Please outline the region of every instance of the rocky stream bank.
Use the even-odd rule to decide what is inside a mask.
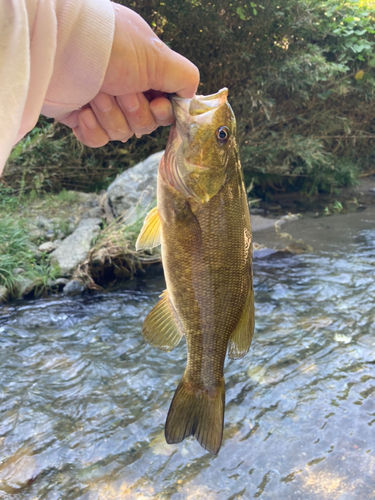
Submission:
[[[146,214],[156,203],[156,188],[157,168],[163,152],[159,152],[118,176],[105,192],[98,193],[75,193],[63,203],[52,206],[39,199],[22,209],[27,229],[27,245],[34,263],[42,262],[46,270],[44,277],[29,275],[21,265],[13,270],[13,287],[0,285],[0,302],[5,302],[12,298],[30,297],[61,291],[68,295],[79,295],[90,289],[97,290],[133,276],[137,272],[152,264],[160,262],[160,250],[135,252],[135,242]],[[259,200],[250,200],[250,206],[255,252],[260,256],[274,252],[300,253],[316,249],[314,235],[325,233],[327,244],[334,233],[337,240],[347,218],[360,211],[364,212],[363,223],[366,227],[375,220],[374,206],[375,198],[375,176],[362,178],[358,186],[342,191],[339,196],[321,196],[312,200],[299,195],[281,195],[269,203]]]

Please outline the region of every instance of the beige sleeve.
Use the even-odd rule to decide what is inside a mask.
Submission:
[[[114,29],[114,11],[110,0],[0,0],[0,174],[13,145],[34,127],[41,112],[50,117],[56,117],[79,108],[91,100],[98,92],[102,84],[112,48]]]

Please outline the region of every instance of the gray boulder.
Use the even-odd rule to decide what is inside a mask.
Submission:
[[[157,172],[159,163],[165,151],[161,151],[152,155],[142,162],[122,173],[109,187],[107,191],[108,201],[115,217],[123,216],[127,225],[132,224],[147,211],[148,207],[154,203],[156,199]]]
[[[58,248],[51,253],[51,263],[59,266],[62,276],[71,276],[77,267],[86,260],[92,241],[97,234],[99,234],[100,230],[101,219],[95,218],[82,219],[74,232],[64,240]]]

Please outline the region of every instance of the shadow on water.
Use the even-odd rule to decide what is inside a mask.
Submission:
[[[184,369],[186,358],[184,341],[171,353],[159,352],[145,344],[140,334],[142,321],[164,288],[164,278],[158,273],[128,282],[122,290],[79,298],[52,297],[44,300],[24,301],[2,308],[0,319],[0,498],[101,500],[108,499],[210,499],[231,500],[236,498],[362,500],[375,498],[375,342],[374,311],[375,231],[362,229],[351,237],[350,250],[321,251],[297,256],[256,254],[254,267],[256,298],[256,332],[250,353],[242,360],[226,361],[226,416],[223,445],[218,457],[209,456],[192,438],[171,447],[164,442],[163,428],[171,398]]]

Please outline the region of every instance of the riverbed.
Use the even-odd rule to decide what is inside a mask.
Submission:
[[[218,456],[209,455],[192,437],[177,445],[166,445],[162,429],[174,391],[183,373],[186,357],[184,340],[172,353],[162,353],[144,343],[140,332],[143,319],[157,301],[165,285],[161,269],[157,268],[124,284],[120,290],[71,298],[55,296],[45,299],[15,302],[0,309],[0,498],[33,500],[186,499],[232,500],[253,498],[270,499],[365,500],[375,498],[375,209],[369,206],[365,211],[317,219],[306,217],[282,225],[277,235],[273,226],[255,231],[255,239],[268,247],[255,251],[254,274],[256,310],[256,330],[250,352],[241,360],[227,360],[225,368],[226,390],[226,407],[223,445]],[[304,241],[309,250],[299,254],[272,251],[273,246],[280,249],[295,241]]]

